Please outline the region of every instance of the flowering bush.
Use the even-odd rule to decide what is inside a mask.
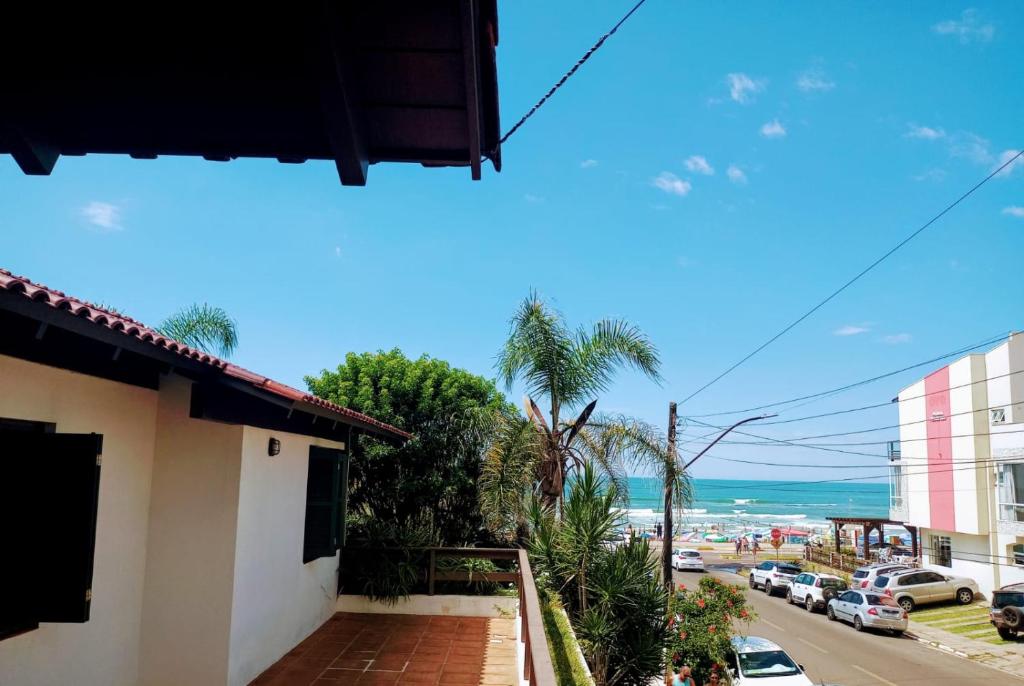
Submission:
[[[754,614],[747,607],[744,591],[740,586],[730,585],[710,576],[703,576],[696,589],[690,589],[680,583],[670,600],[669,622],[672,636],[668,652],[669,658],[675,667],[685,664],[690,665],[697,683],[706,683],[713,671],[717,671],[728,680],[728,657],[731,649],[729,640],[754,618]]]

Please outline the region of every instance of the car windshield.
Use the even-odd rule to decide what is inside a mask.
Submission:
[[[889,576],[878,576],[875,580],[874,584],[879,587],[885,587],[889,581]]]
[[[777,570],[781,573],[786,574],[800,574],[802,570],[799,567],[791,565],[779,565]]]
[[[741,673],[744,677],[754,678],[795,675],[800,673],[798,666],[791,660],[787,654],[780,650],[763,652],[743,653],[739,654],[739,665]]]
[[[993,595],[992,607],[1000,609],[1004,608],[1008,606],[1024,607],[1024,592],[1001,592],[997,591]]]
[[[858,569],[853,574],[853,578],[858,579],[866,578],[869,574],[869,570]]]
[[[867,601],[869,605],[880,606],[899,607],[897,603],[893,599],[888,596],[874,595],[866,595]]]
[[[700,557],[700,553],[696,551],[683,551],[682,554],[683,557],[687,557],[692,558]]]
[[[825,588],[844,589],[848,588],[846,582],[841,579],[834,579],[824,578],[820,579],[821,583],[821,587]]]

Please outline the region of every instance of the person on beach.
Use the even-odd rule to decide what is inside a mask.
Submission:
[[[735,552],[738,557],[741,553],[742,543],[741,539],[738,535],[735,541]]]
[[[760,550],[760,546],[759,539],[754,538],[752,546],[752,553],[754,558],[756,559],[757,555]]]
[[[683,665],[678,672],[674,673],[670,682],[670,686],[697,686],[691,675],[691,668],[687,665]]]
[[[663,530],[663,526],[660,522],[656,524],[656,534],[657,540],[661,540],[662,538]]]

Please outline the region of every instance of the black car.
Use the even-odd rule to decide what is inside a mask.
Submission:
[[[990,621],[996,627],[1000,637],[1006,640],[1015,640],[1020,633],[1024,631],[1024,582],[1007,586],[993,592],[992,602],[990,612]]]

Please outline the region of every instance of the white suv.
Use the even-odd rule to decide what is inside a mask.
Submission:
[[[848,589],[848,585],[842,578],[833,575],[818,573],[802,573],[795,577],[791,583],[786,595],[787,602],[791,604],[795,603],[802,604],[809,612],[813,612],[817,609],[825,610],[829,601]]]
[[[768,595],[772,595],[776,590],[783,589],[789,585],[793,579],[802,572],[799,566],[792,563],[777,561],[766,561],[751,570],[748,581],[751,590],[761,586]]]
[[[883,575],[890,575],[892,572],[911,569],[909,566],[896,563],[882,563],[878,564],[873,564],[861,567],[855,570],[852,575],[852,582],[851,587],[855,589],[871,589],[876,578]]]
[[[694,571],[704,571],[704,561],[700,552],[694,549],[674,549],[672,556],[672,564],[673,568],[679,571],[687,570]]]
[[[812,681],[805,675],[803,667],[790,658],[780,646],[766,639],[757,637],[737,637],[731,639],[733,651],[731,669],[734,685],[781,686],[814,686]]]

